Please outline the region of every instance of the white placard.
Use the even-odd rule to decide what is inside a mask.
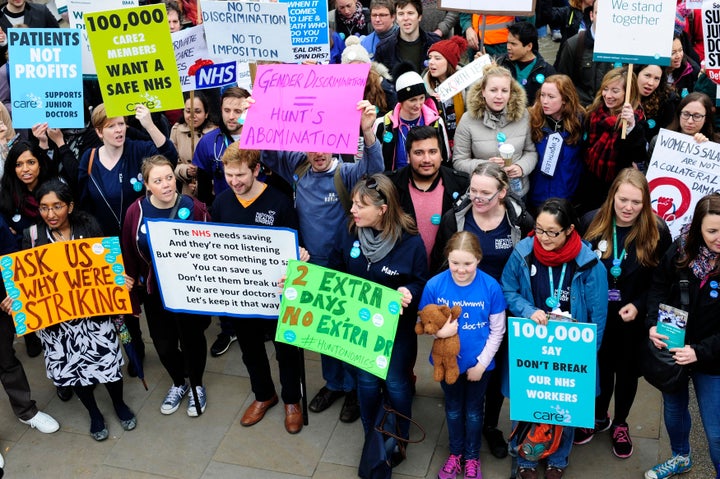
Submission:
[[[476,59],[472,62],[457,71],[437,87],[436,91],[440,96],[440,100],[444,102],[448,100],[471,85],[473,83],[481,79],[483,75],[483,68],[492,62],[490,56],[486,54]]]
[[[708,194],[720,191],[720,144],[712,142],[698,143],[691,136],[664,129],[660,129],[648,170],[646,175],[649,183],[653,210],[666,221],[674,239],[678,236],[683,225],[691,221],[695,206],[699,199]]]
[[[67,5],[70,28],[82,29],[82,75],[97,75],[89,43],[84,21],[84,14],[102,11],[114,10],[132,7],[138,7],[139,3],[138,0],[67,0]]]
[[[293,63],[295,58],[292,47],[288,9],[288,4],[280,3],[273,3],[222,1],[205,1],[201,2],[203,21],[205,28],[208,50],[211,57],[224,60],[235,60],[248,61],[259,60]]]
[[[287,228],[266,228],[173,220],[147,219],[145,224],[151,247],[153,263],[165,309],[177,312],[245,317],[277,318],[280,302],[280,290],[277,283],[285,273],[288,260],[298,258],[297,231]]]

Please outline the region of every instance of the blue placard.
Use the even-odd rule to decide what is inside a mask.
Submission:
[[[555,424],[578,427],[594,427],[596,382],[596,325],[591,323],[549,321],[547,326],[539,325],[529,319],[511,317],[508,321],[510,389],[510,418],[513,420]]]
[[[81,32],[76,29],[9,28],[8,33],[9,59],[8,74],[10,80],[13,126],[17,128],[30,128],[35,124],[47,122],[51,128],[82,128],[84,124],[84,115],[81,59],[82,55]]]
[[[237,83],[237,65],[235,61],[231,62],[206,65],[198,69],[195,75],[196,85],[196,89],[204,89],[220,87]]]
[[[326,62],[330,60],[329,32],[328,27],[328,0],[279,0],[281,3],[288,3],[288,18],[290,22],[292,49],[296,62],[310,61],[319,62]]]

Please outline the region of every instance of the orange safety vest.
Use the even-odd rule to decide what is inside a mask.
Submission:
[[[507,43],[508,35],[508,27],[514,23],[514,16],[500,16],[488,15],[486,22],[484,44],[493,45]],[[477,31],[479,36],[481,35],[480,28],[482,24],[483,15],[472,14],[472,22],[474,30]]]

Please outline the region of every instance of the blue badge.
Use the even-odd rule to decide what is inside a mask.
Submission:
[[[718,296],[718,292],[717,290],[714,290],[710,291],[710,297],[713,298],[717,298]]]
[[[718,282],[713,280],[713,281],[710,282],[709,285],[712,289],[718,289],[719,285]]]
[[[360,320],[366,322],[370,320],[371,316],[371,312],[366,308],[361,308],[358,312],[358,313]]]
[[[522,79],[521,83],[523,86],[527,85],[528,82],[527,79]]]
[[[339,33],[338,36],[343,40],[345,40],[346,36],[344,33]]]
[[[139,192],[142,191],[143,185],[141,182],[137,181],[136,182],[132,184],[133,189],[135,192]]]
[[[619,68],[623,66],[621,62],[616,62],[613,64],[613,68]]]
[[[543,74],[539,73],[540,74],[537,74],[535,78],[536,82],[541,84],[544,83],[545,79],[545,77]]]
[[[647,122],[649,128],[651,129],[655,128],[656,124],[655,120],[651,119],[650,118]]]
[[[453,192],[452,197],[454,200],[458,198],[459,194],[458,192]]]
[[[393,136],[392,132],[388,131],[386,131],[383,136],[383,141],[384,143],[388,143],[392,141],[393,137]]]
[[[291,343],[295,341],[297,337],[296,333],[294,331],[290,330],[286,330],[283,334],[284,339],[289,342]]]
[[[439,214],[434,214],[431,216],[431,220],[430,220],[433,225],[439,225],[441,220],[441,215]]]
[[[360,245],[359,241],[354,241],[353,245],[350,252],[350,256],[353,258],[357,258],[359,257],[361,252],[359,247]]]
[[[583,135],[583,140],[587,140],[588,136],[588,134],[586,131]]]
[[[506,140],[506,135],[502,132],[498,132],[496,136],[497,142],[500,143],[504,143]]]
[[[131,178],[130,181],[131,184],[133,185],[137,182],[139,181],[135,178]]]
[[[178,212],[178,217],[181,219],[187,219],[190,215],[190,211],[188,208],[184,207],[182,208],[180,208]]]

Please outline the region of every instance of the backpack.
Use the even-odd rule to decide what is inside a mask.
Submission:
[[[519,456],[529,461],[536,462],[553,454],[558,448],[560,444],[563,432],[563,426],[551,424],[534,423],[523,421],[519,421],[511,434],[510,439],[516,439],[517,449]]]

